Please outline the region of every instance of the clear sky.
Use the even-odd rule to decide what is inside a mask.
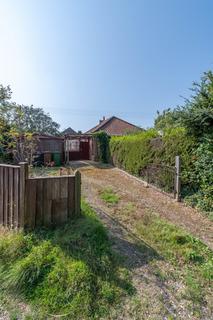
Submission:
[[[140,126],[147,127],[152,125],[156,111],[183,103],[181,96],[189,96],[189,89],[193,81],[199,79],[203,71],[213,68],[213,0],[25,0],[0,0],[0,83],[4,85],[10,84],[13,92],[13,100],[20,103],[42,107],[61,125],[61,130],[69,126],[77,130],[86,130],[95,125],[102,116],[116,115]]]

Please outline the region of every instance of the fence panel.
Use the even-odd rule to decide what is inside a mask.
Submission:
[[[62,223],[66,221],[70,215],[69,212],[70,209],[73,213],[75,209],[75,204],[73,195],[75,191],[72,187],[68,193],[68,180],[75,180],[75,176],[61,176],[59,177],[48,177],[28,178],[26,186],[26,214],[25,225],[28,227],[33,228],[37,226],[46,226],[57,225]]]
[[[68,218],[80,214],[81,200],[81,175],[78,171],[73,175],[53,177],[42,177],[28,178],[28,167],[26,163],[20,163],[19,166],[4,165],[0,164],[0,225],[12,228],[25,227],[33,229],[38,226],[47,226],[58,225],[67,221]]]

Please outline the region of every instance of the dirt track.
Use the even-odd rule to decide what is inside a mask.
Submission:
[[[130,202],[134,204],[137,209],[137,216],[143,215],[144,211],[148,209],[158,214],[162,217],[184,229],[200,239],[212,249],[213,249],[213,222],[194,209],[186,206],[182,203],[178,203],[166,195],[150,187],[149,188],[145,187],[143,183],[116,168],[106,167],[99,167],[88,164],[80,163],[80,166],[82,174],[82,178],[83,192],[86,197],[89,197],[89,202],[96,206],[101,207],[103,203],[99,200],[98,193],[105,187],[112,187],[119,195],[122,202],[127,204]],[[79,163],[77,163],[73,166],[79,167]]]
[[[132,228],[132,219],[140,221],[144,214],[152,212],[183,228],[206,243],[211,248],[213,248],[213,223],[196,211],[181,204],[176,202],[164,194],[151,188],[147,188],[143,183],[119,170],[111,167],[104,167],[97,164],[86,162],[78,162],[72,164],[73,169],[80,168],[82,175],[82,189],[83,195],[90,204],[95,210],[107,228],[113,243],[113,247],[119,254],[125,258],[125,267],[131,272],[133,284],[137,291],[136,298],[127,298],[126,302],[116,310],[112,310],[109,319],[124,320],[166,320],[175,319],[208,320],[212,319],[212,311],[207,305],[202,307],[202,312],[197,315],[192,311],[194,308],[194,303],[186,298],[184,293],[187,289],[185,286],[182,270],[176,268],[162,257],[151,247],[145,242],[137,237]],[[113,206],[109,206],[100,199],[100,192],[107,187],[112,188],[119,196],[119,203]],[[122,214],[123,208],[127,208],[131,203],[134,209],[134,213],[129,214],[127,219]],[[213,305],[209,300],[208,305]]]

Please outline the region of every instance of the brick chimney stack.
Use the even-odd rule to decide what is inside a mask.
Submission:
[[[106,120],[105,116],[102,117],[104,118],[99,120],[99,124],[100,124],[104,121]]]

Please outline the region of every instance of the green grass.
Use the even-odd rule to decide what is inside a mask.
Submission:
[[[128,274],[122,265],[122,261],[113,252],[106,231],[104,227],[87,204],[83,204],[82,212],[82,216],[55,230],[38,230],[32,233],[24,234],[25,233],[5,232],[0,235],[0,275],[1,291],[14,297],[18,296],[23,301],[31,306],[32,310],[36,310],[37,319],[45,319],[54,315],[63,315],[63,319],[97,319],[106,316],[111,306],[120,303],[123,297],[134,292],[130,279]]]
[[[109,205],[113,205],[118,204],[120,197],[114,192],[112,188],[108,187],[104,189],[100,192],[100,196],[103,201],[107,204]]]
[[[213,278],[213,252],[203,243],[198,239],[189,234],[180,228],[157,216],[149,212],[149,214],[143,218],[143,220],[137,223],[137,233],[153,247],[160,254],[168,261],[172,262],[175,268],[179,273],[181,271],[186,289],[184,297],[194,302],[195,310],[201,310],[206,294],[209,295],[211,291],[211,282]]]

